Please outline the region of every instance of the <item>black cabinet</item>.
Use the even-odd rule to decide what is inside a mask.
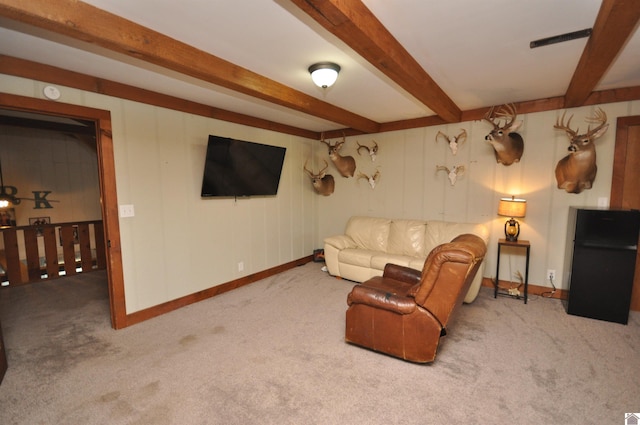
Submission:
[[[569,213],[566,253],[564,269],[569,291],[565,306],[569,314],[626,324],[628,319],[635,268],[638,240],[640,229],[640,211],[623,210],[572,208]]]

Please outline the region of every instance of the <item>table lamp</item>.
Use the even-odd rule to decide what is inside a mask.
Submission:
[[[506,240],[512,242],[517,242],[520,231],[520,223],[514,218],[521,218],[526,216],[526,200],[522,199],[518,199],[512,196],[511,198],[501,198],[499,202],[498,211],[499,216],[510,217],[505,223],[504,231]]]

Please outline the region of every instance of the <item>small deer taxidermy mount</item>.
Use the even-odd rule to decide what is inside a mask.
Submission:
[[[444,140],[448,145],[453,155],[456,155],[459,147],[461,145],[465,142],[467,137],[467,133],[465,129],[461,129],[461,132],[456,136],[450,137],[440,131],[436,134],[436,143],[440,140]]]
[[[457,177],[463,174],[466,168],[462,165],[455,165],[450,169],[445,166],[436,166],[436,173],[440,171],[446,171],[451,185],[454,186],[457,180]]]
[[[325,173],[325,172],[329,164],[325,159],[325,167],[316,174],[312,171],[307,168],[307,160],[303,168],[307,173],[311,179],[314,190],[319,194],[325,196],[329,196],[334,192],[335,186],[335,181],[333,176]]]
[[[373,141],[374,144],[371,148],[365,145],[361,145],[357,142],[358,147],[357,150],[358,154],[361,155],[360,150],[362,149],[366,150],[369,155],[370,155],[372,163],[373,162],[375,162],[377,156],[378,148],[377,142]]]
[[[555,171],[558,189],[563,189],[567,192],[577,194],[581,192],[585,189],[590,189],[597,174],[596,153],[594,141],[605,133],[608,128],[606,113],[599,107],[591,118],[590,116],[585,120],[590,123],[598,123],[599,125],[592,130],[589,125],[586,134],[578,134],[579,128],[573,131],[570,127],[571,121],[573,114],[569,119],[566,124],[564,123],[566,110],[561,117],[557,120],[553,128],[565,131],[570,140],[570,144],[568,148],[570,153],[558,162]]]
[[[358,173],[358,180],[362,179],[363,178],[367,180],[371,188],[371,189],[375,189],[377,183],[380,177],[380,172],[381,171],[377,170],[376,171],[373,175],[369,176],[368,175],[361,172]]]
[[[524,148],[524,142],[522,136],[515,132],[522,124],[522,121],[515,121],[517,115],[515,105],[502,105],[496,112],[494,107],[490,108],[483,118],[486,121],[493,125],[493,129],[484,139],[493,146],[496,162],[507,166],[520,161]],[[505,118],[504,125],[500,126],[499,120]]]
[[[339,172],[343,177],[353,177],[355,172],[356,166],[355,159],[351,156],[342,156],[338,153],[341,148],[345,142],[345,137],[343,134],[343,140],[332,145],[331,143],[324,140],[324,133],[322,133],[321,142],[327,145],[328,149],[329,156],[332,161]]]

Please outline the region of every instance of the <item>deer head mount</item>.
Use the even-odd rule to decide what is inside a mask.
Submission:
[[[319,194],[325,196],[331,195],[334,191],[335,187],[335,181],[333,176],[325,173],[325,172],[329,164],[325,159],[325,167],[317,173],[317,174],[307,168],[307,160],[303,168],[307,173],[311,179],[314,190]]]
[[[341,148],[345,142],[345,136],[343,136],[343,140],[332,145],[331,143],[324,140],[324,132],[321,137],[321,142],[327,145],[328,151],[329,156],[336,168],[343,177],[353,177],[356,168],[356,164],[355,159],[351,156],[342,156],[338,153]]]
[[[462,165],[455,165],[450,169],[445,166],[436,166],[436,173],[440,171],[446,171],[450,182],[451,186],[454,186],[457,180],[457,177],[463,174],[466,168]]]
[[[579,134],[579,128],[572,130],[570,125],[573,114],[566,123],[564,123],[566,111],[563,114],[561,118],[558,118],[554,127],[556,129],[564,130],[571,141],[568,149],[570,153],[559,161],[556,166],[555,172],[558,188],[563,189],[567,192],[577,194],[581,192],[585,189],[590,189],[597,174],[596,153],[594,140],[600,137],[607,131],[609,124],[606,123],[607,119],[606,113],[599,107],[592,116],[585,120],[590,123],[598,123],[599,125],[592,130],[589,125],[586,134]]]
[[[375,162],[377,156],[378,148],[377,142],[373,141],[374,145],[371,148],[365,145],[360,145],[358,141],[357,144],[358,146],[357,151],[359,155],[361,155],[360,150],[362,149],[366,150],[369,155],[370,155],[372,163],[373,162]]]
[[[501,163],[507,167],[515,162],[519,162],[522,156],[524,148],[524,144],[522,136],[515,132],[522,124],[522,121],[515,122],[517,115],[515,105],[502,105],[497,111],[492,106],[482,119],[493,125],[493,129],[484,139],[492,145],[497,163]],[[501,118],[505,120],[504,124],[500,125]]]
[[[363,178],[367,180],[371,188],[371,189],[375,189],[375,187],[380,177],[380,172],[381,171],[377,170],[376,171],[372,176],[368,176],[368,175],[361,172],[358,173],[358,180],[362,179]]]
[[[459,147],[466,141],[467,137],[467,133],[465,129],[461,129],[461,132],[456,136],[450,137],[440,131],[436,134],[436,142],[441,140],[446,141],[453,155],[456,155]]]

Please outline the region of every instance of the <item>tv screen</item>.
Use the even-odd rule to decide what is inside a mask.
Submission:
[[[277,194],[286,148],[273,146],[210,135],[208,141],[201,193],[201,197],[237,197],[260,196],[272,196]]]

